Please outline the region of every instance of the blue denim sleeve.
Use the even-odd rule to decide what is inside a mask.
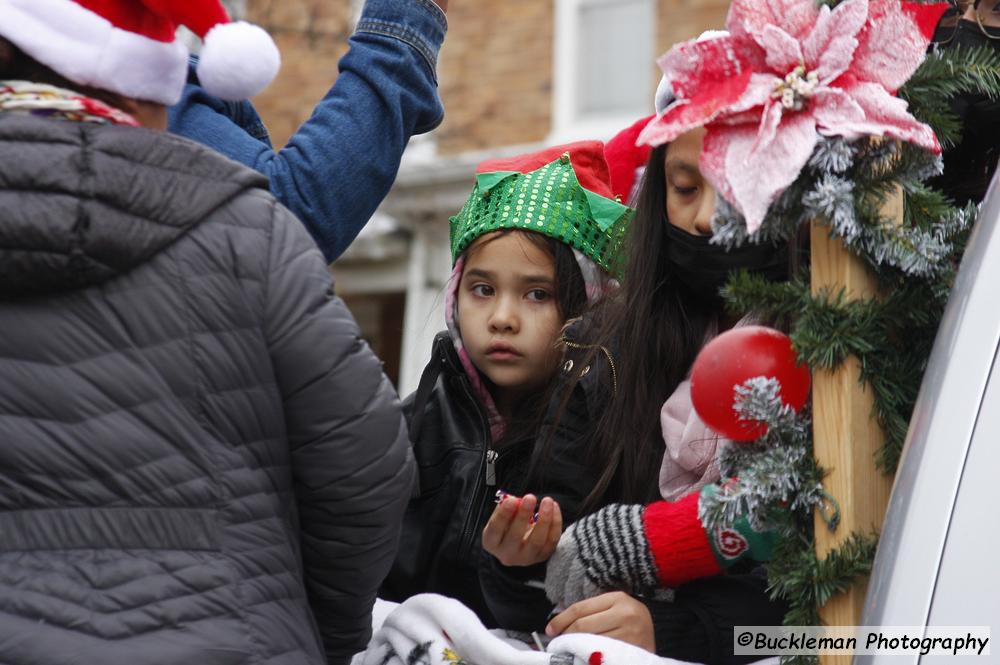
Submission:
[[[272,193],[306,225],[328,261],[333,261],[349,246],[388,192],[396,176],[402,153],[411,135],[431,131],[444,118],[435,75],[436,59],[447,28],[444,13],[430,0],[367,0],[355,33],[349,40],[349,50],[339,62],[339,78],[283,150],[275,151],[256,112],[249,102],[227,103],[205,93],[193,73],[179,104],[169,110],[169,130],[201,143],[268,176]]]

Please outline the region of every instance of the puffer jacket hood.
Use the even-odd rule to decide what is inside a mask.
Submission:
[[[0,160],[0,293],[6,297],[72,290],[98,284],[130,271],[175,242],[214,211],[250,188],[267,188],[266,178],[191,142],[157,131],[52,120],[0,113],[0,150],[19,158]]]

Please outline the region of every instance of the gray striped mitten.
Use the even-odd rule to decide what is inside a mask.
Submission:
[[[547,596],[557,607],[564,608],[576,602],[610,591],[620,590],[630,592],[655,589],[659,584],[655,565],[644,531],[643,517],[644,505],[611,504],[573,523],[562,535],[555,551],[548,563],[545,583]]]

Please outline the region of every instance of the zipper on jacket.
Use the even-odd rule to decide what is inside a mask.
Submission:
[[[496,462],[499,456],[498,452],[492,448],[487,450],[486,457],[485,481],[487,486],[491,488],[496,486]]]
[[[530,446],[535,442],[532,440],[519,442],[500,451],[490,448],[487,453],[487,485],[492,488],[496,483],[496,470],[498,463],[502,461],[504,457],[508,457],[513,454],[520,451],[525,446]],[[480,523],[483,511],[490,505],[485,496],[479,496],[479,488],[477,487],[474,496],[475,504],[472,512],[469,516],[470,520],[469,524],[474,525]],[[492,474],[492,485],[491,482],[491,472]],[[470,527],[470,536],[472,535]]]

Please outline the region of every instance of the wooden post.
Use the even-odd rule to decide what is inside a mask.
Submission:
[[[830,472],[824,481],[825,490],[839,503],[841,514],[839,527],[833,533],[817,512],[815,519],[816,551],[821,559],[838,546],[853,532],[868,534],[881,529],[893,481],[876,468],[876,453],[882,443],[883,435],[877,422],[872,416],[873,397],[870,389],[860,383],[858,358],[850,357],[836,371],[815,371],[813,377],[814,448],[818,463]],[[829,238],[829,228],[814,222],[811,229],[811,287],[814,294],[825,287],[834,295],[842,288],[848,300],[876,297],[876,282],[865,262],[846,249],[841,241]],[[867,584],[866,579],[857,582],[850,590],[831,599],[820,611],[821,621],[830,626],[856,626],[860,620]],[[902,223],[902,190],[887,202],[883,215]],[[849,665],[851,656],[821,656],[822,665]]]

